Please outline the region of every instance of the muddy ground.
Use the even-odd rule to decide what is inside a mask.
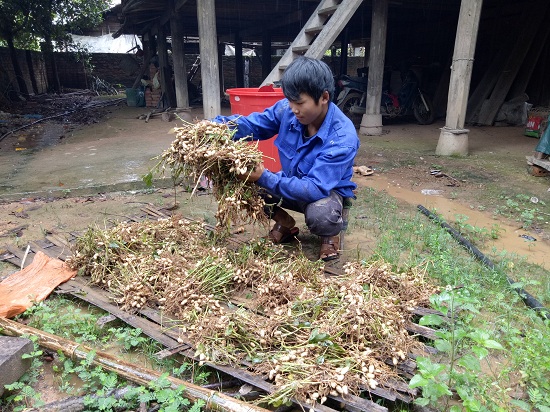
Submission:
[[[145,189],[139,176],[152,164],[139,160],[140,156],[148,159],[167,148],[172,139],[166,132],[179,121],[163,122],[158,115],[145,124],[138,116],[149,111],[144,108],[130,108],[120,104],[86,111],[86,115],[55,118],[5,136],[0,142],[0,156],[5,164],[9,160],[16,166],[4,173],[0,201],[0,255],[5,253],[7,244],[23,249],[31,242],[52,233],[63,237],[90,227],[106,227],[123,220],[143,214],[142,208],[147,205],[174,210],[188,217],[215,224],[216,202],[207,190],[199,191],[191,198],[189,186],[172,187],[169,180],[158,181],[153,188]],[[529,173],[525,157],[534,151],[537,140],[523,135],[523,127],[470,127],[470,154],[466,157],[439,157],[434,154],[443,120],[438,120],[434,125],[422,126],[406,121],[385,123],[383,136],[361,136],[361,147],[356,160],[357,166],[367,166],[374,172],[367,176],[356,173],[358,205],[362,197],[369,196],[372,190],[385,192],[396,199],[403,210],[415,210],[419,204],[440,214],[449,222],[455,222],[458,216],[466,216],[469,224],[490,229],[497,224],[501,230],[499,238],[486,243],[482,249],[487,252],[494,250],[517,253],[531,262],[550,268],[550,177],[534,177]],[[370,255],[375,246],[377,238],[359,222],[372,218],[370,211],[355,207],[350,213],[350,228],[346,234],[342,261]],[[528,210],[530,201],[545,205],[540,213],[547,218],[526,228],[523,220],[503,215],[503,206],[517,195],[529,200],[522,207]],[[75,176],[63,175],[63,164],[76,175],[76,181],[99,179],[92,171],[99,164],[106,175],[121,175],[125,181],[95,186],[76,187],[70,182]],[[317,259],[318,240],[309,234],[300,216],[296,216],[301,232],[294,246],[312,259]],[[15,117],[3,113],[2,134],[36,120],[24,117],[25,111],[36,113],[42,106],[22,107]],[[53,401],[61,397],[45,379],[42,390],[44,402]],[[265,235],[266,228],[247,226],[244,238]],[[72,164],[66,155],[75,148],[89,154]],[[19,269],[8,263],[0,262],[0,279]],[[106,137],[117,142],[107,150],[101,150]],[[87,164],[90,176],[78,169],[77,164],[85,160]],[[119,161],[110,160],[104,152],[116,150]],[[202,118],[202,109],[192,109],[192,118]],[[47,163],[31,162],[46,153]],[[67,108],[52,110],[43,109],[46,116]],[[536,243],[526,241],[523,235],[536,238]],[[9,123],[10,117],[18,121]]]
[[[149,108],[132,108],[119,104],[94,108],[74,114],[54,118],[5,136],[0,142],[0,155],[16,164],[2,183],[4,189],[1,199],[0,245],[13,244],[22,247],[50,232],[62,235],[96,225],[104,226],[141,213],[140,208],[147,204],[160,208],[174,205],[174,194],[179,204],[177,211],[186,216],[203,219],[213,224],[216,202],[206,190],[190,199],[187,185],[172,189],[168,180],[156,184],[155,189],[145,190],[141,177],[150,165],[139,161],[139,156],[149,159],[167,148],[173,137],[166,132],[179,123],[178,119],[165,123],[160,116],[152,116],[147,124],[138,116],[148,112]],[[499,240],[485,246],[522,254],[532,261],[547,266],[550,247],[548,225],[550,206],[544,206],[543,221],[537,220],[528,229],[522,220],[502,212],[516,196],[539,202],[537,206],[550,205],[550,178],[531,176],[524,156],[533,154],[538,139],[524,136],[522,127],[470,127],[468,157],[442,157],[434,155],[443,118],[434,124],[422,127],[411,121],[387,121],[382,136],[361,136],[361,146],[356,161],[357,166],[369,166],[374,173],[366,177],[357,172],[358,197],[368,195],[368,188],[385,191],[396,198],[404,208],[415,208],[420,204],[441,214],[446,219],[454,221],[458,215],[467,217],[469,224],[489,228],[496,224],[503,228]],[[25,112],[40,113],[47,116],[69,110],[79,105],[94,105],[101,101],[76,93],[57,100],[52,98],[19,107],[15,116],[20,123],[3,122],[3,131],[11,130],[35,119],[25,117]],[[351,225],[344,248],[356,255],[358,249],[367,253],[375,244],[372,235]],[[96,164],[101,164],[101,173],[118,177],[116,184],[104,183],[99,190],[91,185],[88,191],[76,188],[70,179],[93,180]],[[87,169],[79,170],[67,156],[78,144],[90,153]],[[315,259],[317,242],[303,226],[299,244]],[[352,210],[350,220],[368,218],[362,211]],[[526,242],[523,234],[537,239],[536,248]],[[191,118],[202,118],[201,108],[193,108]],[[254,228],[249,235],[263,234],[264,228]],[[116,150],[116,160],[104,156]],[[10,266],[2,265],[4,274],[13,270]],[[58,166],[66,163],[69,173]],[[47,160],[40,164],[40,156],[45,155]],[[529,208],[529,201],[518,207]],[[229,113],[231,108],[224,107],[222,112]],[[84,158],[73,156],[81,164]],[[102,151],[102,144],[112,144]],[[35,190],[41,185],[49,190]],[[2,119],[9,119],[9,115],[4,113]]]

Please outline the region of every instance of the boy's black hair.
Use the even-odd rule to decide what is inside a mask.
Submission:
[[[289,101],[298,101],[301,93],[305,93],[312,97],[317,104],[324,91],[328,91],[330,101],[334,93],[334,80],[332,72],[329,66],[320,60],[310,58],[301,56],[290,63],[284,72],[281,81],[281,85],[285,96]]]

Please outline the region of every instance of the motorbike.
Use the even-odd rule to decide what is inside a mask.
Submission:
[[[401,86],[396,94],[392,92],[390,86],[391,70],[386,70],[384,74],[380,112],[382,117],[391,118],[413,116],[420,125],[432,124],[436,118],[431,99],[421,90],[419,79],[412,69],[408,69],[401,77]],[[358,76],[343,75],[338,81],[337,86],[339,92],[336,102],[337,106],[351,119],[355,126],[359,127],[362,119],[362,115],[366,113],[366,102],[368,81],[368,69],[358,69]]]

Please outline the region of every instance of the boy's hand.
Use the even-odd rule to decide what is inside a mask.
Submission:
[[[249,174],[239,175],[239,176],[243,181],[254,182],[255,182],[260,178],[263,173],[265,169],[263,163],[259,163],[252,172],[248,173]]]

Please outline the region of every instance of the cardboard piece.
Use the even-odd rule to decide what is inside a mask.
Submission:
[[[59,259],[51,258],[39,251],[36,254],[31,264],[22,270],[14,273],[5,279],[0,284],[0,317],[11,318],[23,312],[30,307],[36,302],[43,301],[58,285],[67,281],[76,275],[77,271],[69,269],[67,265]]]

